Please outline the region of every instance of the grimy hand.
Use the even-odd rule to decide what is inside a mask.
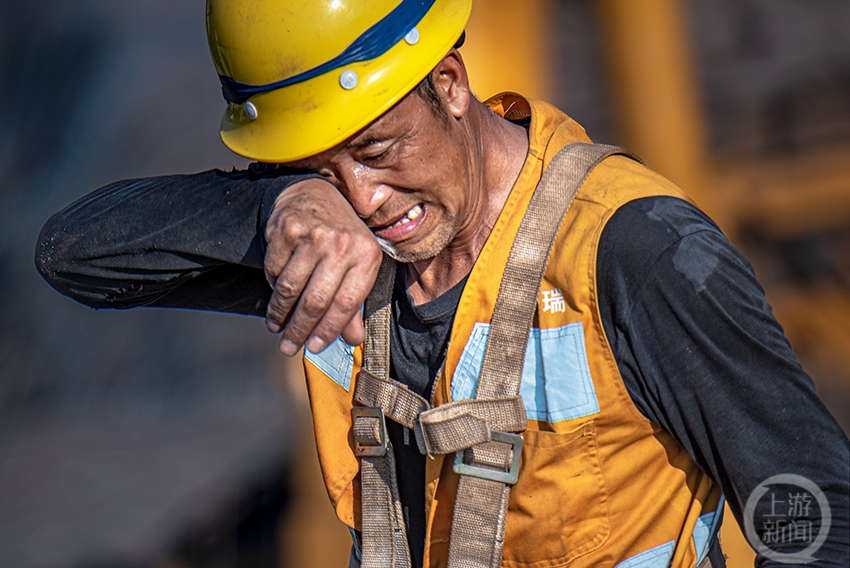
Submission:
[[[348,344],[359,344],[365,339],[360,309],[376,279],[382,259],[381,249],[374,236],[335,187],[322,179],[312,178],[289,186],[276,200],[266,228],[267,251],[265,258],[265,275],[274,291],[267,308],[266,323],[268,329],[275,333],[281,332],[280,349],[284,355],[293,356],[304,343],[311,352],[318,352],[341,335]]]

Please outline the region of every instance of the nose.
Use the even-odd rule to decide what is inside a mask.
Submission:
[[[390,195],[389,188],[378,180],[376,174],[371,168],[356,163],[349,166],[338,169],[336,173],[339,189],[355,211],[361,218],[368,219],[380,208]]]

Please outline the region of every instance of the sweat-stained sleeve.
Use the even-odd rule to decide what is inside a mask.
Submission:
[[[850,524],[848,518],[850,483],[849,440],[817,396],[813,382],[799,365],[747,260],[703,213],[683,200],[667,197],[640,199],[621,208],[604,228],[597,260],[600,309],[604,327],[628,391],[641,413],[674,436],[722,489],[739,524],[743,522],[746,503],[758,486],[775,475],[797,475],[814,483],[827,500],[831,525],[827,538],[813,555],[817,560],[808,566],[850,566]],[[769,530],[779,528],[766,495],[752,519],[754,529],[770,542]],[[809,495],[809,509],[798,508],[800,527],[811,520],[813,542],[825,517]],[[774,513],[791,522],[788,512],[794,486],[785,486],[775,499]],[[799,553],[805,544],[790,542],[771,542],[770,549],[780,554]],[[772,559],[760,558],[759,566],[789,566]]]
[[[52,216],[41,230],[35,253],[36,266],[45,279],[59,292],[93,308],[129,308],[141,306],[176,307],[263,316],[271,293],[263,271],[265,248],[264,228],[275,199],[288,185],[312,176],[255,164],[246,170],[227,172],[214,170],[193,174],[156,177],[115,182],[89,193]]]

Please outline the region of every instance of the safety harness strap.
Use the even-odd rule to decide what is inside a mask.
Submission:
[[[355,392],[355,401],[363,405],[352,409],[355,454],[361,458],[362,546],[362,568],[409,568],[411,564],[404,517],[398,490],[394,452],[387,435],[383,403],[390,409],[395,407],[379,395],[371,394],[359,384],[360,379],[371,377],[376,381],[389,381],[391,301],[396,269],[395,261],[385,256],[374,287],[365,305],[365,339],[362,370],[358,379],[358,386]],[[365,398],[358,400],[358,394]]]
[[[379,407],[383,409],[385,416],[410,429],[414,429],[421,414],[430,408],[430,404],[422,397],[409,389],[406,385],[388,377],[378,377],[365,368],[360,372],[355,390],[354,397],[357,402],[368,407]]]
[[[488,400],[518,397],[529,332],[536,309],[539,291],[552,246],[565,216],[583,182],[597,164],[612,154],[625,154],[638,159],[624,150],[609,146],[575,143],[562,148],[547,167],[524,215],[511,249],[501,283],[490,326],[489,336],[475,398]],[[516,482],[522,438],[518,435],[502,434],[502,440],[489,442],[457,454],[454,470],[461,474],[456,498],[449,551],[449,566],[453,568],[496,568],[501,565],[510,487]],[[509,432],[525,431],[524,421],[520,428],[511,428]]]
[[[365,335],[362,368],[377,377],[384,379],[389,379],[390,351],[390,332],[392,292],[395,280],[396,262],[385,254],[372,290],[364,305],[364,314]]]
[[[450,568],[496,568],[501,565],[510,488],[518,479],[523,438],[518,433],[526,430],[527,420],[519,390],[529,331],[537,305],[537,298],[550,251],[563,219],[584,179],[599,162],[614,153],[640,159],[624,150],[609,146],[575,143],[564,147],[553,159],[536,188],[512,246],[498,294],[475,398],[447,403],[432,409],[426,400],[389,377],[390,307],[396,264],[386,256],[365,308],[366,337],[363,366],[354,393],[355,402],[364,406],[353,408],[355,453],[361,457],[363,567],[408,567],[410,560],[403,515],[398,494],[394,454],[386,435],[385,416],[414,430],[420,451],[430,455],[456,453],[453,470],[460,475],[449,550]]]
[[[526,426],[526,417],[524,405],[521,396],[516,396],[499,399],[470,399],[446,403],[422,413],[419,419],[418,439],[422,438],[423,452],[431,456],[438,454],[449,454],[493,440],[492,431],[515,432],[524,430]]]

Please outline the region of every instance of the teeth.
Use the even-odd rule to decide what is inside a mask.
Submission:
[[[417,205],[410,209],[405,216],[400,219],[390,227],[393,228],[399,227],[419,217],[422,213],[422,209],[421,205]]]
[[[421,215],[422,211],[422,207],[418,204],[414,207],[408,212],[406,217],[410,220],[413,220],[417,218]]]

